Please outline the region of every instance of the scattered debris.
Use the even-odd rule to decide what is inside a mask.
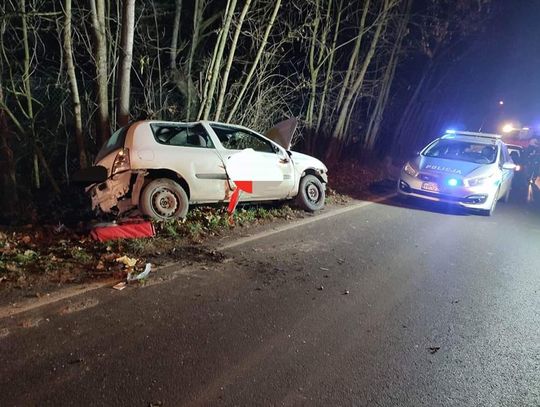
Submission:
[[[137,259],[131,258],[125,255],[116,259],[115,261],[123,264],[129,268],[133,268],[136,264],[137,263]]]
[[[459,303],[459,300],[452,300],[451,302],[452,304],[456,304]]]
[[[343,293],[343,295],[347,295],[351,292],[349,290],[345,290]]]
[[[441,347],[439,346],[433,346],[428,348],[430,354],[434,354],[438,351],[439,351]]]
[[[320,285],[317,289],[320,291],[324,290],[324,286],[322,285]]]
[[[118,290],[119,290],[119,291],[124,289],[125,287],[126,289],[127,283],[123,281],[123,282],[118,283],[112,287],[113,289]]]
[[[147,263],[145,267],[144,271],[135,276],[134,277],[132,272],[128,273],[127,278],[127,280],[128,284],[130,282],[143,280],[147,278],[152,268],[152,264],[151,263]]]
[[[330,271],[330,269],[325,267],[320,267],[320,270],[325,271]]]
[[[344,265],[345,260],[341,258],[338,258],[337,260],[338,264],[342,265],[343,263]]]

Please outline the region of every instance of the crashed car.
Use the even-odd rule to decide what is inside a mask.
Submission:
[[[322,162],[310,156],[291,151],[290,144],[296,125],[296,119],[292,118],[279,124],[268,132],[266,137],[245,127],[215,122],[203,121],[189,123],[158,121],[139,121],[116,131],[98,153],[93,167],[87,171],[100,174],[86,190],[90,194],[93,208],[105,213],[123,213],[137,206],[143,214],[156,219],[164,220],[185,217],[191,204],[227,202],[236,186],[228,173],[228,164],[236,154],[248,150],[256,160],[258,172],[278,173],[280,177],[247,194],[243,194],[240,201],[265,201],[295,199],[298,204],[307,211],[315,211],[324,207],[327,178],[327,168]]]
[[[506,202],[509,197],[512,180],[516,166],[509,154],[507,147],[502,141],[499,135],[483,133],[449,131],[441,137],[433,141],[420,152],[418,156],[404,165],[398,181],[397,190],[401,196],[456,204],[466,208],[474,209],[485,215],[491,216],[494,212],[497,203],[502,197]]]

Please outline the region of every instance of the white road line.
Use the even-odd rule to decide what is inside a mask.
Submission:
[[[362,202],[323,214],[315,216],[311,218],[305,219],[270,230],[262,232],[246,237],[235,240],[227,244],[218,247],[217,250],[222,251],[243,245],[259,239],[265,238],[286,231],[300,227],[322,220],[336,216],[377,203],[387,200],[396,194],[391,194],[369,201]]]

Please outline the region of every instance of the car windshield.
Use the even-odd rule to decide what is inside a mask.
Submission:
[[[424,156],[438,158],[470,162],[478,164],[489,164],[494,163],[497,157],[497,146],[483,143],[479,143],[457,140],[441,139],[430,146],[423,154]]]
[[[126,133],[129,126],[124,127],[119,129],[111,135],[109,139],[103,146],[98,153],[95,160],[96,163],[103,159],[106,156],[112,152],[123,147],[124,145]]]

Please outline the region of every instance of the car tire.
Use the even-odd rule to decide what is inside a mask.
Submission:
[[[511,190],[511,186],[510,188],[509,186],[503,198],[503,202],[505,203],[509,203],[510,199]]]
[[[168,220],[180,218],[184,218],[187,214],[189,207],[189,199],[184,189],[176,182],[170,179],[164,178],[161,178],[150,181],[143,189],[139,199],[139,208],[143,214],[157,220]]]
[[[498,200],[499,191],[497,191],[497,192],[490,208],[490,209],[483,210],[482,209],[480,213],[484,216],[492,216],[494,213]]]
[[[303,177],[300,181],[298,194],[296,198],[296,204],[301,208],[309,212],[314,212],[323,208],[325,204],[325,188],[322,182],[314,175],[308,174]]]

